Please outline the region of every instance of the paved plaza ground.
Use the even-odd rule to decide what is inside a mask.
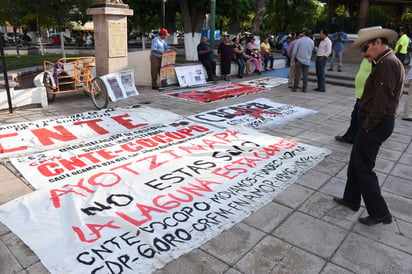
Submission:
[[[406,95],[402,96],[398,111],[394,133],[383,145],[377,159],[376,168],[384,196],[395,219],[390,225],[364,226],[357,221],[358,216],[367,216],[364,206],[356,213],[333,202],[331,197],[343,194],[351,145],[336,142],[333,137],[346,131],[354,102],[354,87],[328,83],[326,93],[311,91],[317,85],[310,81],[307,93],[293,92],[284,84],[265,92],[212,103],[204,104],[169,98],[147,87],[138,87],[140,95],[108,105],[127,106],[137,104],[144,104],[154,108],[161,108],[186,116],[223,106],[235,104],[263,97],[276,102],[317,110],[316,114],[310,115],[273,129],[269,134],[300,142],[330,149],[332,153],[265,206],[247,218],[191,252],[171,262],[155,273],[225,273],[229,274],[246,273],[363,273],[412,274],[412,122],[400,120]],[[48,273],[36,255],[14,234],[0,222],[0,274],[27,273],[33,274]],[[95,109],[89,98],[80,93],[58,96],[47,108],[33,107],[17,109],[10,116],[6,110],[0,112],[0,125],[69,115]],[[1,160],[0,165],[0,205],[33,191],[8,160]],[[353,78],[358,68],[358,63],[344,64],[342,75]],[[231,77],[233,83],[259,77],[255,75],[242,79]],[[326,72],[328,77],[339,72]]]

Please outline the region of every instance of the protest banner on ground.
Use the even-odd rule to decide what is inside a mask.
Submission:
[[[254,100],[234,105],[230,105],[189,116],[186,118],[201,122],[206,122],[225,127],[233,125],[241,125],[262,130],[269,130],[281,125],[283,125],[295,119],[303,117],[317,112],[315,111],[290,105],[277,103],[264,98],[259,98]]]
[[[98,145],[105,149],[96,150],[93,146],[64,151],[55,159],[54,152],[47,152],[44,158],[35,153],[32,158],[21,158],[19,170],[30,181],[34,179],[25,172],[32,173],[46,181],[53,176],[71,174],[30,194],[0,206],[0,220],[28,245],[39,257],[48,270],[53,273],[149,273],[204,243],[249,215],[270,201],[305,172],[317,164],[330,152],[326,149],[295,142],[268,135],[243,127],[220,129],[209,125],[185,121],[178,121],[166,126],[157,126],[128,135],[123,141],[109,138]],[[78,170],[80,176],[74,177]]]
[[[240,84],[250,85],[251,86],[256,87],[271,88],[284,84],[288,83],[288,79],[279,77],[263,77],[255,79],[240,82]]]
[[[150,125],[162,124],[171,122],[181,118],[181,116],[165,110],[157,109],[136,105],[136,106],[125,108],[113,108],[96,111],[92,111],[80,113],[70,116],[47,119],[36,121],[24,122],[0,126],[0,158],[23,155],[69,145],[82,142],[86,140],[91,141],[109,136],[116,133],[120,133]]]
[[[235,97],[266,91],[267,89],[259,87],[252,87],[248,85],[239,84],[235,83],[231,83],[227,84],[223,84],[212,86],[203,87],[194,89],[186,90],[173,93],[165,94],[167,96],[193,101],[204,103],[213,102]]]

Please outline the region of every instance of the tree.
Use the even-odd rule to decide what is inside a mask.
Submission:
[[[230,34],[237,34],[241,30],[241,26],[242,22],[249,21],[250,19],[250,15],[253,14],[253,10],[256,5],[257,1],[255,0],[226,0],[224,1],[218,1],[217,3],[216,14],[221,17],[226,17],[228,20],[228,30]]]
[[[255,10],[255,14],[252,20],[252,34],[257,35],[259,35],[260,31],[260,26],[262,19],[264,15],[265,9],[265,0],[258,0],[257,3]]]
[[[190,0],[179,0],[179,3],[184,23],[184,42],[185,48],[186,60],[194,61],[197,60],[197,45],[200,41],[201,36],[201,32],[207,11],[209,10],[209,1],[203,0],[192,1]]]

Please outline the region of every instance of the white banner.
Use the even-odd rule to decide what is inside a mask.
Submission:
[[[15,157],[41,151],[48,150],[73,144],[83,142],[86,140],[91,141],[109,136],[117,133],[121,133],[146,126],[167,123],[180,119],[181,116],[165,110],[143,107],[137,105],[129,108],[113,108],[96,111],[92,111],[75,114],[75,115],[42,120],[18,123],[0,126],[0,158],[9,157]],[[94,142],[97,146],[98,141]]]
[[[226,106],[221,108],[215,109],[189,116],[186,118],[201,122],[206,122],[225,127],[235,125],[240,125],[258,129],[262,131],[270,130],[278,126],[283,125],[295,119],[303,117],[317,112],[315,111],[290,105],[277,103],[264,98],[259,98],[251,101],[233,105]]]
[[[127,149],[137,150],[130,154],[117,151],[119,144],[109,144],[99,155],[81,156],[86,151],[95,151],[94,147],[73,152],[65,151],[56,159],[42,159],[55,165],[47,167],[49,171],[68,173],[69,167],[82,172],[78,177],[69,176],[0,207],[0,220],[25,242],[38,256],[51,273],[149,273],[204,243],[249,215],[272,199],[305,172],[323,159],[330,152],[326,149],[298,143],[267,135],[245,128],[218,129],[207,125],[181,121],[166,127],[153,128],[153,132],[143,132],[127,140]],[[22,173],[35,172],[31,165],[38,166],[37,160],[31,161],[28,157],[19,168]],[[92,161],[107,157],[106,162],[99,162],[100,167]],[[43,176],[44,180],[48,180],[47,173],[40,172],[36,176]],[[80,157],[88,166],[81,166]]]
[[[288,83],[288,79],[284,78],[276,77],[262,77],[260,78],[259,78],[251,80],[239,82],[241,84],[249,85],[250,86],[255,87],[272,88],[278,86],[282,84]]]

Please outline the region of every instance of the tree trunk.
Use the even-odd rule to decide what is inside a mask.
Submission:
[[[258,0],[254,18],[252,20],[252,33],[256,35],[258,35],[260,32],[260,25],[264,14],[265,4],[265,0]]]
[[[187,0],[179,0],[179,2],[184,22],[184,36],[185,54],[186,60],[190,61],[194,61],[198,60],[197,51],[197,46],[200,41],[201,36],[201,32],[207,9],[205,6],[199,7],[195,5],[195,1]]]

